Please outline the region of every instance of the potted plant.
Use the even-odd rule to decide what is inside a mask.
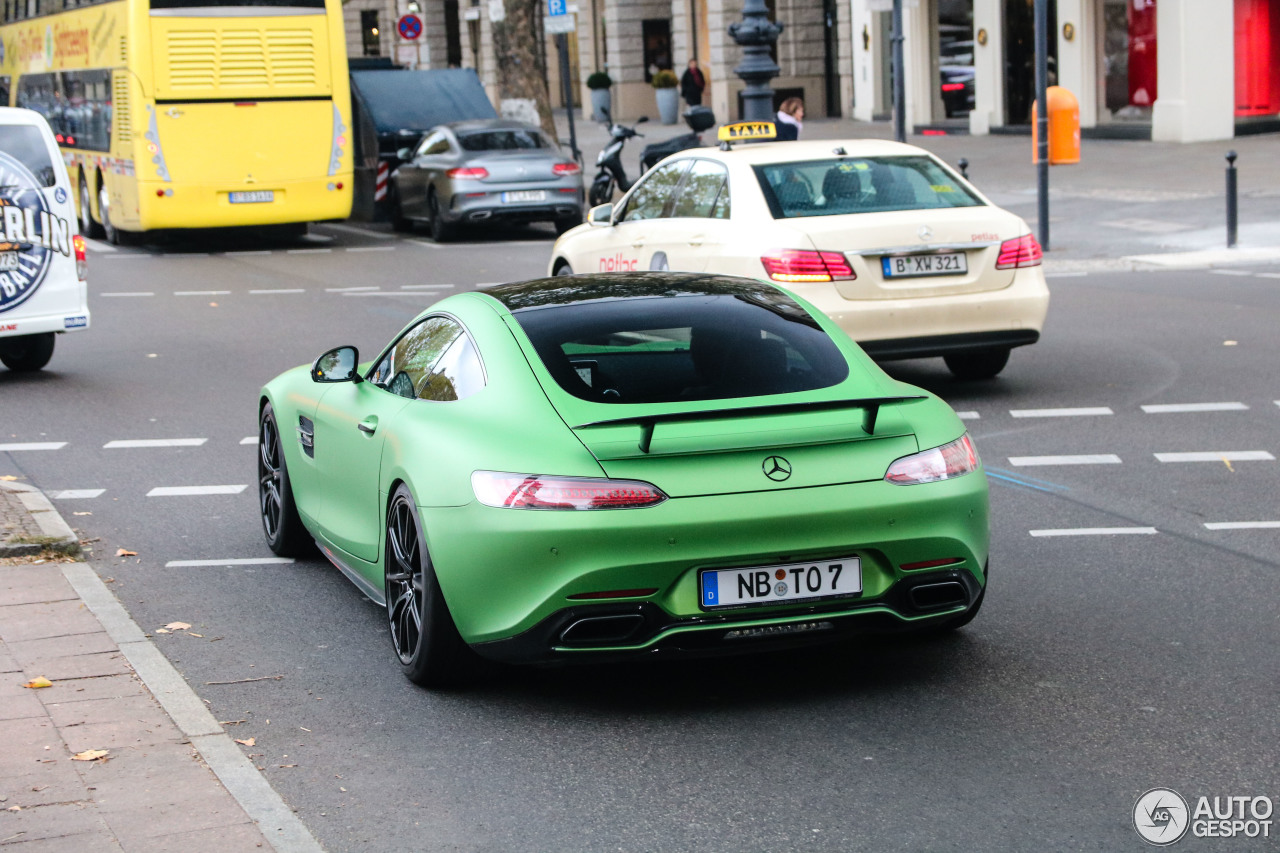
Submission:
[[[613,82],[609,75],[604,71],[596,71],[587,77],[586,85],[590,91],[592,112],[592,117],[597,121],[608,121],[611,108],[611,94],[610,90]]]
[[[678,87],[679,81],[674,72],[668,69],[662,69],[653,74],[651,83],[654,89],[661,122],[665,125],[672,125],[676,123],[678,115],[679,99]]]

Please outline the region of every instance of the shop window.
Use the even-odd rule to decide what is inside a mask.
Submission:
[[[363,51],[363,56],[381,56],[380,30],[378,20],[378,12],[374,10],[362,10],[360,14]]]
[[[1235,0],[1234,11],[1235,79],[1235,115],[1239,117],[1273,116],[1280,112],[1280,7],[1266,0]]]
[[[1104,89],[1102,101],[1105,108],[1098,117],[1104,121],[1150,121],[1151,109],[1157,96],[1156,51],[1156,8],[1154,0],[1101,0],[1102,46],[1098,76]]]
[[[649,19],[642,21],[643,54],[645,82],[651,82],[654,74],[659,70],[672,68],[670,19]]]

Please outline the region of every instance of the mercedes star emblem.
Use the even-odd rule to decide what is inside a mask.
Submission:
[[[792,470],[791,463],[783,457],[774,455],[766,458],[762,464],[762,469],[765,476],[774,481],[785,481],[791,476]]]
[[[933,236],[932,230],[929,226],[925,225],[918,230],[918,235],[921,240],[930,240]]]

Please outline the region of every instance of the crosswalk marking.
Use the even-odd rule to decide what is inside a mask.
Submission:
[[[176,439],[115,440],[111,441],[103,445],[103,449],[124,449],[178,447],[188,447],[201,446],[207,442],[207,438],[179,438]]]
[[[1162,463],[1179,462],[1227,462],[1250,461],[1275,461],[1275,456],[1266,451],[1211,451],[1209,452],[1177,452],[1155,453],[1155,458]]]
[[[238,558],[216,559],[176,560],[166,562],[165,568],[180,567],[210,567],[256,565],[282,565],[295,563],[294,558],[275,557],[267,558]]]
[[[0,452],[41,451],[62,449],[68,442],[26,442],[24,443],[10,443],[0,444]]]
[[[1218,403],[1166,404],[1141,405],[1141,409],[1147,413],[1181,413],[1226,411],[1249,410],[1248,406],[1240,402],[1222,402]]]
[[[1010,410],[1010,415],[1015,418],[1062,417],[1096,416],[1111,415],[1115,413],[1108,407],[1082,407],[1078,408],[1053,408]]]
[[[1009,457],[1009,464],[1020,467],[1039,466],[1072,465],[1121,464],[1121,460],[1119,456],[1111,454],[1094,454],[1090,455],[1025,456]]]
[[[146,496],[151,497],[200,496],[211,495],[225,495],[238,494],[244,491],[248,485],[236,485],[187,486],[179,487],[157,487],[150,490]]]
[[[1037,537],[1081,536],[1114,535],[1149,535],[1159,533],[1155,527],[1112,527],[1108,528],[1100,527],[1098,528],[1049,529],[1029,530],[1030,536]]]
[[[101,496],[105,491],[105,489],[72,489],[57,491],[50,493],[49,497],[56,500],[92,499]]]

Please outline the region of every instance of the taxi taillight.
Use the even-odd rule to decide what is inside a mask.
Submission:
[[[1027,234],[1020,237],[1004,241],[1001,245],[999,254],[995,265],[997,269],[1019,268],[1036,266],[1042,263],[1043,252],[1039,243],[1032,234]]]
[[[815,282],[824,282],[857,279],[846,257],[841,252],[801,250],[776,250],[760,258],[766,272],[772,280],[792,283]]]
[[[86,243],[83,236],[77,234],[72,237],[77,276],[80,281],[85,281],[87,278],[87,264]]]

